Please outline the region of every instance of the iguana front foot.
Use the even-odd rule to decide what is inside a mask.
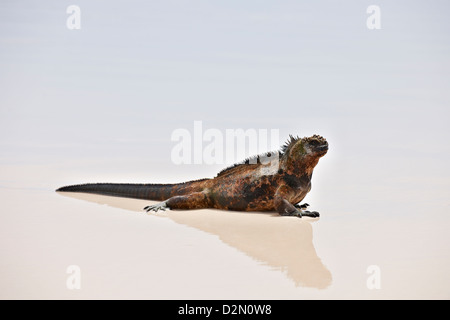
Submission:
[[[302,215],[311,217],[315,218],[320,217],[320,216],[319,212],[315,211],[302,211]]]
[[[320,216],[319,212],[315,211],[310,212],[312,211],[297,210],[290,213],[283,214],[283,216],[295,216],[301,218],[303,217],[301,216],[306,216],[315,218],[320,217]]]
[[[315,211],[297,210],[295,211],[287,212],[280,215],[285,216],[295,216],[301,218],[303,217],[301,216],[306,216],[314,218],[320,217],[320,216],[319,212]]]
[[[301,209],[308,209],[306,208],[310,205],[307,203],[305,203],[301,205],[300,204],[296,204],[295,207]]]
[[[154,205],[146,206],[144,209],[147,213],[151,211],[158,212],[160,210],[165,211],[166,209],[170,209],[167,205],[167,201],[163,201],[163,202],[158,203]]]
[[[305,203],[301,205],[299,204],[294,205],[294,207],[300,209],[301,212],[303,216],[307,216],[317,218],[315,217],[320,217],[320,216],[319,212],[315,211],[309,211],[305,210],[310,205],[307,203]]]
[[[302,218],[302,211],[298,210],[294,210],[296,211],[286,212],[284,212],[279,215],[286,216],[294,216],[300,218]]]

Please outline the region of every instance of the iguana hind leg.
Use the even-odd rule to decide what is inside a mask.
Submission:
[[[187,195],[175,196],[170,198],[160,203],[153,205],[148,206],[143,209],[148,212],[153,211],[157,212],[158,210],[175,209],[183,210],[198,209],[206,208],[210,207],[207,194],[203,192],[195,192]]]

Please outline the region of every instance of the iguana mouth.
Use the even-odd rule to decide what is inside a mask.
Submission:
[[[327,142],[325,142],[325,143],[315,147],[314,150],[316,154],[320,157],[324,156],[328,151],[328,149],[329,147]]]
[[[327,151],[328,149],[328,143],[321,145],[315,148],[319,151]]]

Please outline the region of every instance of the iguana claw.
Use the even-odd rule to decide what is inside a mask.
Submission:
[[[320,217],[320,216],[319,212],[315,211],[302,211],[302,215],[311,217],[315,218]]]
[[[305,203],[301,205],[300,204],[296,204],[295,207],[301,209],[305,209],[310,205],[307,203]]]
[[[158,212],[160,210],[164,211],[169,208],[166,203],[166,201],[162,201],[164,202],[157,203],[157,204],[144,207],[144,209],[147,213],[151,211]]]

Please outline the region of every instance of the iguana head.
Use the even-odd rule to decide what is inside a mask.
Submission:
[[[305,155],[313,156],[314,157],[321,157],[325,155],[327,153],[328,149],[328,143],[325,138],[319,135],[312,135],[314,136],[302,138],[301,141],[303,145],[304,149]]]
[[[314,136],[301,138],[290,136],[290,140],[283,146],[282,151],[281,168],[292,174],[301,174],[305,173],[311,175],[314,168],[317,164],[320,158],[326,154],[328,150],[328,143],[322,136],[316,135],[312,135]]]
[[[315,158],[319,158],[323,156],[327,153],[328,149],[328,143],[324,137],[317,135],[312,135],[314,136],[301,138],[297,137],[290,136],[290,139],[285,145],[282,149],[282,152],[290,157],[299,158],[310,157]]]

